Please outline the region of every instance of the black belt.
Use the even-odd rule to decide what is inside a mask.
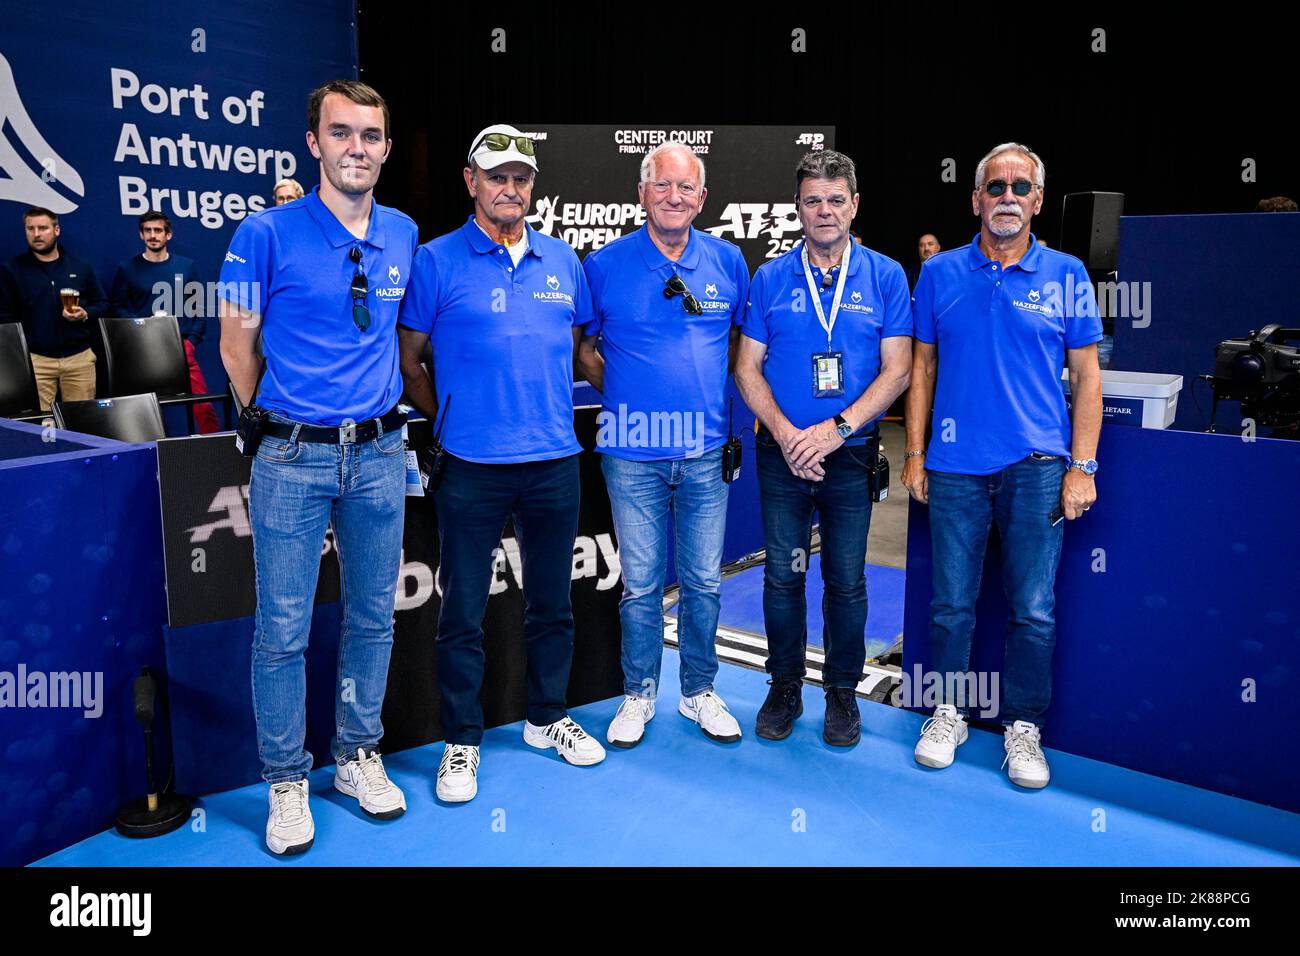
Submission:
[[[281,422],[267,419],[263,434],[279,438],[290,439],[297,428],[297,441],[332,444],[349,444],[369,441],[401,428],[406,421],[406,415],[396,408],[381,417],[369,419],[352,425],[343,425],[330,427]]]

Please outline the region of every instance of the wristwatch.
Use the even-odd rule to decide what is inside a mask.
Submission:
[[[925,455],[926,451],[923,449],[917,450],[907,451],[903,457],[905,461],[911,458]]]
[[[842,415],[838,414],[834,416],[837,432],[842,439],[846,440],[852,436],[854,432],[853,426],[844,419]]]
[[[1095,475],[1098,469],[1098,462],[1094,459],[1081,460],[1071,459],[1069,467],[1078,469],[1086,475],[1091,476]]]

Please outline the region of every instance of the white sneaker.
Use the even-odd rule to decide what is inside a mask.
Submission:
[[[473,799],[477,792],[477,771],[480,754],[480,747],[471,745],[446,744],[437,775],[436,794],[438,799],[447,802],[465,802]]]
[[[707,737],[722,742],[735,742],[741,739],[740,725],[730,713],[725,702],[712,691],[707,691],[694,697],[683,697],[679,704],[679,712],[684,716],[697,722]]]
[[[607,731],[607,741],[612,745],[622,748],[631,748],[640,742],[644,734],[645,725],[654,717],[655,705],[653,700],[641,698],[633,695],[626,695]]]
[[[309,784],[307,778],[295,781],[286,781],[271,785],[269,789],[269,812],[266,830],[266,842],[269,849],[277,855],[302,853],[310,848],[314,841],[314,825],[309,806]]]
[[[605,759],[606,753],[603,747],[567,715],[560,720],[544,726],[533,725],[526,720],[523,735],[525,743],[538,749],[547,749],[554,747],[567,762],[573,765],[586,766],[598,763]]]
[[[336,790],[358,799],[362,810],[371,816],[381,819],[392,819],[402,815],[407,810],[403,792],[388,777],[377,752],[367,753],[360,749],[353,759],[337,766],[334,784]]]
[[[1002,766],[1008,769],[1010,780],[1021,787],[1038,789],[1047,786],[1050,778],[1049,768],[1041,747],[1040,730],[1034,723],[1018,720],[1005,729],[1004,744],[1006,755]]]
[[[934,714],[922,727],[920,739],[915,747],[914,756],[918,763],[936,769],[949,767],[954,760],[956,747],[968,739],[968,729],[964,717],[957,712],[955,706],[946,704],[936,707]]]

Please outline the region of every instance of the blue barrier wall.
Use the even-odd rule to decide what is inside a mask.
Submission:
[[[1296,602],[1300,555],[1294,528],[1294,495],[1300,475],[1300,443],[1115,426],[1103,429],[1099,450],[1098,501],[1085,518],[1068,524],[1056,589],[1058,626],[1053,701],[1043,738],[1050,747],[1294,811],[1300,811],[1300,770],[1287,734],[1300,716],[1300,610]],[[913,500],[909,514],[904,670],[927,669],[931,562],[928,509]],[[986,565],[971,665],[975,671],[999,671],[1007,617],[995,537]],[[1253,682],[1256,702],[1245,702],[1243,682]]]
[[[142,734],[133,718],[131,685],[143,664],[163,672],[162,630],[165,608],[156,455],[151,445],[130,445],[63,432],[45,456],[0,461],[0,671],[8,675],[66,673],[99,674],[99,716],[87,716],[85,707],[0,707],[0,742],[9,776],[0,799],[0,866],[31,861],[110,826],[119,803],[144,794]],[[12,448],[41,431],[38,427],[0,420],[0,444]],[[157,746],[163,754],[170,748],[166,720],[157,721]]]
[[[203,795],[260,779],[262,768],[254,745],[256,734],[251,685],[254,618],[248,617],[177,629],[166,628],[169,679],[176,705],[173,715],[177,790],[191,795]],[[335,602],[314,607],[306,659],[308,700],[306,750],[328,763],[335,730],[331,702],[336,694],[341,613],[341,604]]]
[[[1215,346],[1225,339],[1239,339],[1271,322],[1300,328],[1300,213],[1252,213],[1232,215],[1122,217],[1118,277],[1123,283],[1150,283],[1150,322],[1116,319],[1112,369],[1182,374],[1184,380],[1173,428],[1203,431],[1208,425],[1212,394],[1207,383],[1195,382],[1195,376],[1214,372]],[[1241,418],[1237,402],[1224,402],[1218,413],[1218,430],[1239,435]]]

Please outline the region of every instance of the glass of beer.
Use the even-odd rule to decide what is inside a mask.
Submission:
[[[61,288],[60,293],[63,309],[68,312],[72,312],[79,307],[79,290],[74,288]]]

